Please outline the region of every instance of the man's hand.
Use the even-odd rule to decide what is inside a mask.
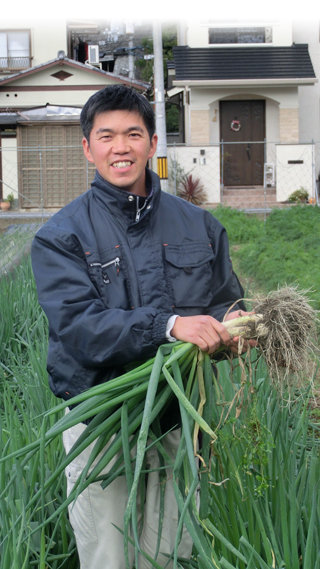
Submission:
[[[210,354],[214,353],[222,343],[228,346],[232,343],[231,338],[229,333],[225,327],[219,321],[208,315],[198,315],[200,316],[180,317],[177,318],[170,334],[178,340],[195,344],[202,350]]]
[[[178,340],[195,344],[202,350],[211,355],[223,344],[229,347],[234,353],[238,354],[238,338],[231,339],[229,332],[222,323],[210,316],[206,315],[198,315],[200,316],[180,317],[177,318],[170,334]],[[250,314],[250,312],[240,311],[235,311],[229,313],[225,320],[229,320]],[[243,348],[244,352],[247,348],[247,343],[245,341]]]
[[[231,312],[226,316],[225,321],[227,321],[249,315],[254,314],[254,311],[250,312],[248,312],[241,310],[236,310],[238,311],[233,311]],[[229,347],[233,353],[238,354],[239,352],[239,337],[234,337],[230,344],[229,343]],[[246,351],[248,346],[248,343],[251,347],[255,347],[258,345],[256,341],[252,340],[248,340],[250,341],[245,341],[243,342],[242,353]]]

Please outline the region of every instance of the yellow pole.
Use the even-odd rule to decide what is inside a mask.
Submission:
[[[157,157],[157,172],[160,179],[168,179],[168,170],[167,157]]]

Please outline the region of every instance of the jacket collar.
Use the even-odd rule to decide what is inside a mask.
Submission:
[[[139,216],[137,213],[141,206],[141,201],[144,198],[140,198],[140,204],[137,196],[115,186],[103,179],[97,171],[91,186],[94,195],[100,203],[116,216],[121,217],[125,216],[132,223],[143,219],[151,211],[155,212],[158,207],[161,195],[160,179],[156,173],[146,167],[146,183],[149,194]]]

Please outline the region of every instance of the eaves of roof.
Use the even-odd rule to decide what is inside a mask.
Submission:
[[[220,80],[189,80],[187,79],[178,81],[173,79],[172,83],[174,87],[184,87],[182,86],[191,87],[230,87],[276,86],[289,86],[312,85],[318,82],[317,78],[289,78],[285,79],[264,79]]]
[[[114,79],[122,83],[135,86],[137,89],[144,90],[149,87],[149,83],[144,82],[136,79],[130,79],[121,75],[117,75],[77,61],[64,57],[63,59],[57,58],[25,70],[23,70],[13,75],[0,79],[0,86],[2,86],[13,82],[19,79],[33,75],[41,71],[48,69],[57,65],[57,64],[62,67],[64,66],[79,69],[84,71],[90,73]]]
[[[292,83],[297,84],[316,83],[316,78],[308,50],[308,44],[293,44],[292,46],[234,47],[226,47],[190,48],[186,46],[178,46],[173,48],[176,77],[173,85],[192,84],[238,84],[245,83],[282,84]]]

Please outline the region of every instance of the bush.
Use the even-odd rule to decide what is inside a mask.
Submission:
[[[307,191],[302,186],[301,188],[293,192],[288,198],[289,202],[294,203],[305,203],[308,201],[309,195]]]

